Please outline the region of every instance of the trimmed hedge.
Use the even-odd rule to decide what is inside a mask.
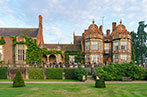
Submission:
[[[22,75],[22,74],[19,70],[16,74],[16,75],[13,81],[13,87],[24,87],[25,85]]]
[[[29,68],[28,71],[29,79],[44,79],[44,69],[42,68]]]
[[[134,80],[141,80],[145,78],[145,70],[141,67],[131,62],[130,63],[116,64],[111,64],[110,66],[110,64],[106,66],[102,67],[99,67],[94,73],[94,77],[98,75],[99,75],[105,80],[109,80],[107,81],[114,80],[122,80],[122,77],[130,77]]]
[[[50,68],[46,69],[46,78],[49,79],[62,79],[62,68]]]
[[[0,68],[0,79],[7,79],[7,68]]]
[[[70,79],[75,80],[76,78],[74,73],[75,69],[76,68],[66,68],[64,69],[65,75],[65,79]]]
[[[105,86],[106,88],[105,83],[103,79],[99,79],[101,80],[96,80],[95,87],[98,88],[105,88]]]
[[[78,68],[76,68],[74,72],[76,79],[80,81],[83,81],[83,75],[85,75],[85,80],[87,80],[88,70],[84,68],[80,67]]]

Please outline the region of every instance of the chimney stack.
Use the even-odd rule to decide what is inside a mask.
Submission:
[[[106,32],[107,32],[107,36],[111,35],[110,34],[110,29],[107,29]]]
[[[42,17],[43,16],[39,15],[39,29],[41,27],[42,29]]]
[[[37,44],[39,45],[40,44],[44,44],[43,35],[43,29],[42,20],[43,18],[40,14],[39,16],[39,34],[37,38]]]
[[[116,22],[113,22],[112,25],[112,31],[114,31],[116,27]]]
[[[102,31],[103,30],[103,26],[101,25],[100,24],[99,30]]]

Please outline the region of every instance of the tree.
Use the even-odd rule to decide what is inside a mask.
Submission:
[[[136,33],[132,31],[131,33],[133,45],[132,44],[133,48],[132,46],[132,52],[134,47],[136,58],[135,56],[135,60],[137,64],[142,64],[143,65],[146,61],[145,60],[147,59],[145,59],[147,56],[147,51],[146,53],[147,49],[146,42],[147,37],[147,33],[145,32],[144,28],[147,27],[147,23],[145,26],[144,21],[140,21],[139,24],[137,33]],[[132,59],[134,56],[133,54]]]
[[[132,42],[132,57],[131,58],[134,63],[135,61],[135,49],[133,45],[135,44]]]

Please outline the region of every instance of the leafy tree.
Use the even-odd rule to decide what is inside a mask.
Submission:
[[[144,28],[147,27],[147,23],[145,26],[144,21],[140,21],[142,22],[139,22],[139,25],[137,33],[133,32],[131,32],[132,40],[135,51],[135,56],[136,54],[135,62],[136,60],[137,64],[144,64],[145,63],[145,59],[147,56],[147,51],[146,53],[147,49],[146,42],[147,37],[147,33],[145,32]],[[133,52],[133,47],[132,50]]]
[[[135,49],[133,45],[135,44],[132,42],[132,61],[135,62]]]

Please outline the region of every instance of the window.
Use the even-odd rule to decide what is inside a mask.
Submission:
[[[25,54],[24,49],[24,45],[19,44],[18,47],[18,60],[23,61],[24,61],[24,52]]]
[[[92,59],[92,63],[97,63],[98,59],[98,55],[91,55]]]
[[[86,43],[86,50],[89,50],[90,48],[90,42],[88,40]]]
[[[3,59],[3,46],[0,45],[0,61],[4,60]]]
[[[105,53],[109,53],[109,43],[105,43]]]
[[[102,50],[103,46],[102,42],[100,40],[100,50]]]
[[[75,56],[69,56],[70,63],[71,62],[75,62]]]
[[[127,61],[127,55],[121,55],[120,58],[121,56],[121,61],[122,63],[126,63]]]
[[[127,50],[127,42],[121,42],[121,50]]]
[[[90,62],[90,58],[89,55],[86,55],[86,62],[89,63]]]
[[[114,62],[117,63],[118,63],[118,55],[115,55],[114,58]]]
[[[98,42],[96,41],[92,41],[92,50],[98,50]]]
[[[130,50],[131,49],[131,45],[129,41],[128,43],[128,49]]]
[[[118,50],[119,48],[119,42],[115,42],[114,45],[115,46],[115,50]]]

